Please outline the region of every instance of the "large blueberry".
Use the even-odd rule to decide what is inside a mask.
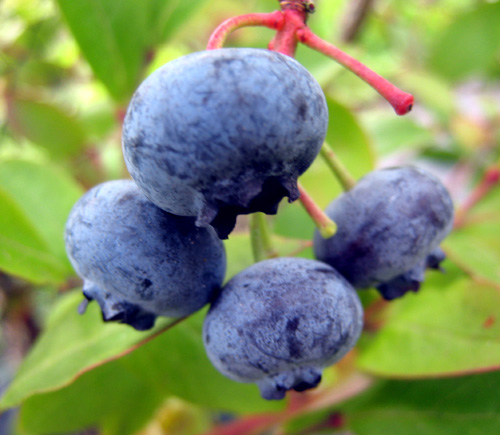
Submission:
[[[324,240],[317,231],[314,240],[315,257],[337,269],[355,288],[377,287],[386,300],[401,296],[408,291],[417,291],[424,278],[425,268],[439,268],[439,264],[444,258],[444,254],[438,247],[440,243],[451,230],[453,222],[453,204],[448,192],[441,182],[433,175],[423,170],[410,166],[403,166],[374,171],[368,174],[357,183],[354,188],[334,200],[326,209],[326,214],[337,223],[338,231],[332,238]]]
[[[332,364],[342,358],[355,344],[361,332],[363,320],[363,310],[354,288],[330,266],[317,261],[298,258],[278,258],[257,263],[241,272],[229,281],[211,307],[205,319],[203,337],[207,354],[214,365],[221,373],[238,382],[256,382],[264,399],[282,399],[288,390],[302,391],[317,386],[321,379],[322,368]]]
[[[127,323],[139,330],[149,329],[153,326],[156,316],[178,317],[187,315],[203,307],[220,288],[225,272],[226,261],[224,248],[220,240],[212,229],[196,227],[192,218],[174,216],[158,208],[145,197],[132,180],[117,180],[101,184],[88,191],[74,206],[67,221],[65,236],[68,255],[76,271],[84,279],[83,292],[87,300],[96,300],[101,307],[104,320]]]
[[[311,164],[319,151],[325,136],[328,122],[328,113],[324,95],[318,83],[306,69],[292,58],[269,50],[249,48],[225,49],[193,53],[168,63],[156,71],[141,84],[129,105],[123,128],[123,149],[127,166],[133,178],[149,199],[161,208],[176,215],[195,217],[198,226],[213,225],[221,238],[226,238],[234,226],[237,215],[260,211],[270,214],[276,213],[279,201],[286,196],[292,201],[298,198],[297,179]]]

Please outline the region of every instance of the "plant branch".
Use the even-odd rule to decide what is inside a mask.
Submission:
[[[495,165],[486,170],[480,182],[465,200],[457,211],[454,224],[454,229],[460,228],[465,224],[467,215],[474,206],[478,203],[495,187],[500,183],[500,166]]]
[[[347,4],[347,11],[344,17],[342,25],[341,38],[342,41],[347,43],[355,40],[359,34],[373,5],[374,0],[353,0]]]

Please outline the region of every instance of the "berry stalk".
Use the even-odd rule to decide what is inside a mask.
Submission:
[[[303,186],[299,182],[298,187],[300,194],[300,200],[302,204],[308,213],[315,223],[320,233],[325,240],[331,237],[335,234],[337,230],[337,226],[335,222],[328,217],[325,213],[315,202],[312,198],[306,191]]]
[[[272,242],[269,226],[264,213],[258,212],[250,215],[250,231],[252,248],[254,260],[256,263],[263,260],[273,258],[279,257],[278,253],[275,249]]]
[[[322,53],[336,61],[359,77],[371,86],[390,103],[397,115],[404,115],[411,111],[414,101],[414,99],[412,95],[401,90],[366,66],[333,45],[323,40],[313,33],[306,25],[297,30],[297,36],[302,43],[311,48]]]
[[[351,175],[347,169],[336,155],[331,149],[327,142],[325,141],[322,146],[320,152],[321,156],[335,175],[342,187],[345,192],[353,188],[356,183],[355,179]]]
[[[214,31],[210,37],[207,46],[207,50],[222,48],[229,34],[242,27],[255,26],[267,27],[271,29],[278,30],[284,25],[284,17],[281,11],[275,11],[271,13],[259,13],[247,14],[230,18],[221,23]]]

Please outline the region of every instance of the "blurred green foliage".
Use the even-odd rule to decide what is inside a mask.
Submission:
[[[363,292],[367,315],[365,332],[354,355],[327,371],[322,386],[284,411],[286,404],[261,401],[255,386],[237,384],[220,376],[207,361],[201,342],[201,312],[132,352],[127,352],[167,324],[165,319],[152,331],[137,333],[122,325],[103,325],[94,306],[84,317],[76,315],[80,284],[65,255],[63,237],[64,223],[72,205],[86,189],[105,180],[129,177],[121,157],[121,125],[127,104],[139,83],[158,66],[191,51],[203,50],[211,32],[224,19],[239,14],[277,10],[276,0],[139,0],[4,0],[0,9],[0,282],[1,336],[0,382],[9,386],[0,403],[3,408],[21,407],[11,433],[29,435],[64,433],[94,428],[107,435],[199,434],[225,418],[247,418],[239,433],[250,433],[255,413],[272,412],[274,417],[261,427],[285,434],[352,432],[358,434],[491,434],[500,432],[500,405],[494,394],[500,386],[500,326],[500,186],[494,187],[465,217],[444,244],[448,257],[445,276],[431,271],[420,293],[386,304],[370,291]],[[308,24],[319,36],[339,46],[416,97],[414,112],[404,118],[396,117],[389,106],[367,85],[326,57],[300,46],[296,57],[319,80],[328,98],[330,121],[327,141],[356,178],[377,167],[410,162],[430,168],[448,184],[458,210],[489,167],[500,167],[500,2],[475,0],[376,0],[349,43],[342,39],[353,26],[349,10],[356,1],[319,0]],[[280,255],[312,256],[309,242],[314,226],[300,205],[283,203],[277,216],[269,219]],[[341,187],[319,158],[300,180],[322,208],[341,191]],[[252,262],[249,235],[244,229],[227,240],[230,277]],[[269,29],[250,28],[237,31],[227,40],[230,46],[266,47],[273,34]]]

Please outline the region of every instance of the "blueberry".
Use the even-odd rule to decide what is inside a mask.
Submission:
[[[326,210],[327,215],[337,223],[338,230],[336,235],[325,241],[317,231],[314,238],[314,249],[316,258],[334,267],[356,288],[376,287],[387,300],[399,297],[409,291],[417,291],[424,279],[425,268],[439,269],[445,255],[437,246],[451,230],[453,222],[453,204],[448,192],[439,180],[429,173],[411,166],[404,166],[374,171],[363,178],[353,188],[333,201]]]
[[[203,330],[203,339],[208,356],[216,368],[223,374],[238,382],[256,382],[264,399],[283,399],[287,390],[302,391],[317,386],[321,379],[322,368],[334,363],[343,357],[355,344],[361,332],[363,320],[363,311],[358,297],[352,286],[332,268],[318,261],[299,258],[280,258],[259,262],[239,273],[228,282],[212,305],[206,317]]]
[[[172,215],[156,207],[142,194],[132,180],[117,180],[101,184],[88,191],[74,206],[67,221],[65,237],[68,256],[76,271],[84,279],[83,292],[88,301],[95,300],[100,304],[104,321],[116,321],[128,324],[139,330],[152,328],[157,316],[178,317],[187,315],[203,307],[220,288],[225,272],[225,252],[221,241],[211,228],[199,228],[194,225],[194,219]]]
[[[197,226],[214,226],[221,238],[226,238],[233,228],[237,215],[259,211],[270,214],[276,213],[280,200],[286,196],[292,201],[298,198],[297,179],[311,164],[319,151],[326,133],[328,114],[325,98],[320,86],[307,70],[292,58],[269,50],[249,48],[227,48],[194,53],[169,62],[146,79],[137,90],[128,108],[123,129],[123,147],[126,163],[131,175],[149,199],[161,208],[176,215],[196,217]]]

